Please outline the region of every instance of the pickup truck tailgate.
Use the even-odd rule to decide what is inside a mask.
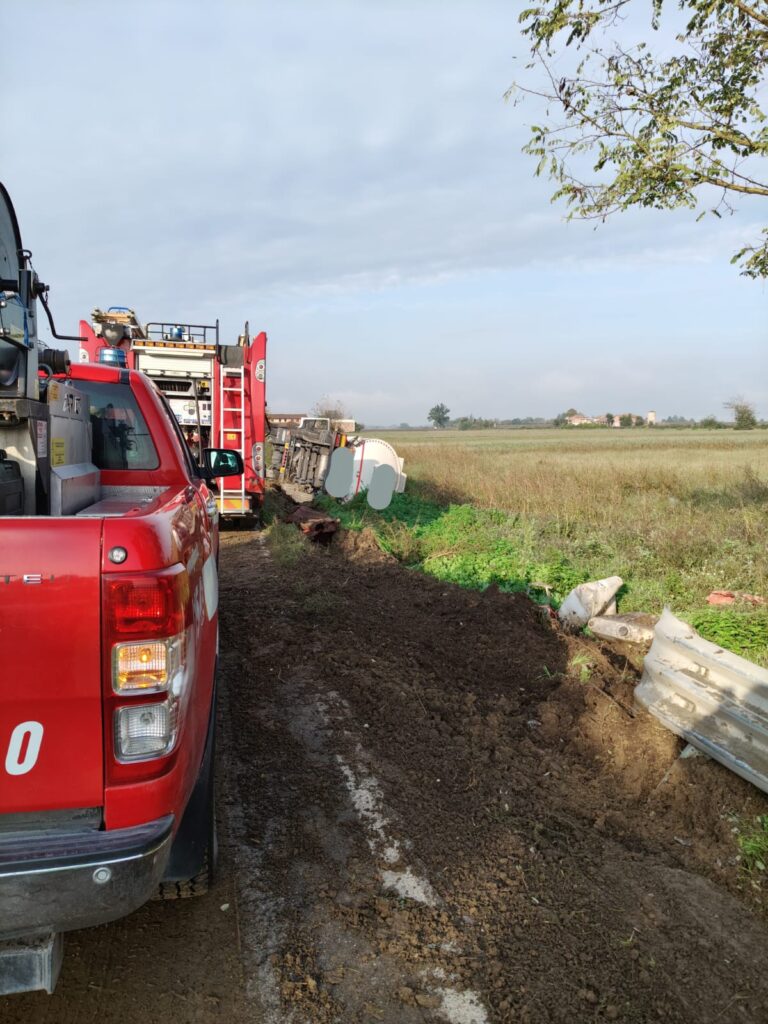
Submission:
[[[103,780],[100,559],[103,520],[37,519],[0,519],[0,654],[2,658],[2,680],[0,684],[0,815],[71,808],[93,808],[102,806]]]

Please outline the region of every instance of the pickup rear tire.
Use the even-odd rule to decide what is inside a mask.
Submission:
[[[164,901],[192,898],[207,893],[213,881],[214,872],[206,853],[206,859],[202,870],[196,875],[184,881],[164,881],[159,884],[156,899]]]
[[[216,699],[214,695],[206,740],[206,745],[199,775],[172,846],[169,862],[165,876],[159,885],[155,898],[161,900],[173,900],[189,898],[205,894],[214,881],[218,850],[216,827],[215,798],[215,725]]]
[[[191,877],[181,880],[164,880],[159,884],[156,898],[162,901],[192,898],[207,893],[214,880],[218,851],[215,817],[215,801],[211,791],[210,808],[209,836],[203,855],[203,861],[199,871]]]

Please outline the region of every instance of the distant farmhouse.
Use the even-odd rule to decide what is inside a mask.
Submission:
[[[622,426],[655,425],[657,421],[656,411],[650,410],[645,418],[639,415],[632,413],[612,414],[609,419],[609,415],[589,416],[579,412],[575,412],[565,417],[565,423],[570,426],[609,426],[613,428],[621,428]]]

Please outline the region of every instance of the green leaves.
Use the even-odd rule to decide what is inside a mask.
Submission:
[[[692,614],[689,618],[690,624],[706,639],[728,650],[748,658],[758,654],[764,654],[768,647],[768,613],[763,609],[708,608]]]
[[[660,56],[642,39],[631,48],[601,32],[596,46],[591,39],[596,28],[609,30],[619,21],[629,0],[546,0],[523,11],[519,18],[531,46],[532,68],[540,71],[541,79],[515,83],[514,89],[543,98],[562,118],[533,126],[525,151],[536,158],[535,175],[547,174],[557,185],[552,201],[565,200],[570,215],[601,220],[634,206],[662,209],[695,208],[703,185],[720,189],[720,199],[712,213],[733,212],[728,198],[742,194],[768,197],[768,182],[758,158],[768,154],[768,129],[760,98],[768,59],[768,6],[765,0],[681,0],[679,7],[689,15],[685,30],[677,36],[677,51]],[[748,277],[768,277],[768,237],[758,244],[742,247],[732,259]],[[586,54],[571,74],[556,73],[550,60],[558,47],[571,46]],[[663,9],[663,0],[654,0],[650,30],[657,28]],[[591,170],[582,157],[594,153]]]
[[[731,263],[741,263],[743,275],[754,278],[768,278],[768,229],[763,229],[762,233],[765,240],[759,245],[742,247],[731,259]]]

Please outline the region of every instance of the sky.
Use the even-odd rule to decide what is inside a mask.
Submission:
[[[268,333],[268,401],[271,411],[307,411],[328,396],[365,424],[425,423],[429,407],[443,401],[453,414],[504,418],[553,415],[565,409],[726,417],[722,403],[741,395],[768,419],[768,286],[741,277],[728,260],[741,245],[756,240],[766,216],[756,203],[739,203],[735,216],[697,222],[694,212],[630,212],[601,225],[566,220],[563,207],[551,204],[552,183],[534,177],[534,160],[522,153],[536,104],[506,102],[503,93],[523,72],[526,50],[516,18],[523,4],[485,0],[315,0],[119,3],[29,0],[19,41],[5,42],[0,97],[0,176],[14,200],[23,240],[49,293],[59,332],[71,334],[95,306],[131,305],[143,321],[221,322],[223,341],[235,341],[245,322]]]

